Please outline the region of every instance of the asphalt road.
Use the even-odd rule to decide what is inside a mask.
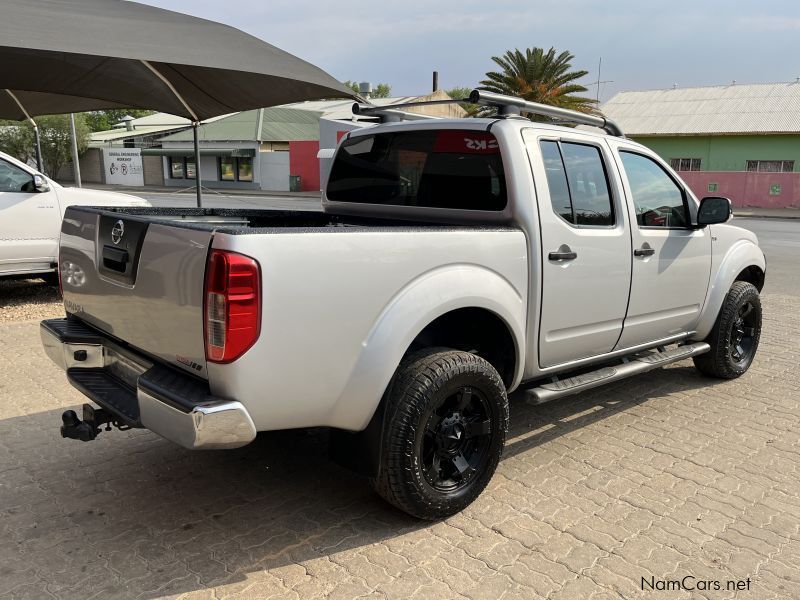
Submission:
[[[757,219],[735,218],[731,223],[756,233],[767,260],[767,271],[764,292],[782,294],[794,296],[800,296],[800,219]]]

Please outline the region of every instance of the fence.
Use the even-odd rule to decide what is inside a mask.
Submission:
[[[686,182],[698,198],[717,195],[730,198],[736,207],[787,208],[791,207],[800,208],[800,173],[734,172],[686,171],[680,173],[681,178]]]

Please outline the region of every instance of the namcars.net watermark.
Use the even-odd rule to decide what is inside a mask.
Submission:
[[[653,575],[649,578],[641,577],[641,589],[644,591],[739,591],[750,590],[751,584],[751,579],[749,578],[738,580],[713,580],[699,579],[691,575],[687,575],[679,579],[656,579]]]

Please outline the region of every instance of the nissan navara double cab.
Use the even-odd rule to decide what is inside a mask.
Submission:
[[[688,358],[709,377],[734,378],[747,372],[759,344],[765,261],[754,234],[728,223],[732,206],[727,198],[698,199],[676,173],[650,149],[625,138],[610,120],[475,91],[472,100],[497,107],[497,117],[386,122],[348,132],[337,147],[319,213],[248,210],[69,207],[60,237],[60,270],[67,317],[41,323],[44,350],[93,403],[63,414],[62,436],[89,441],[108,425],[146,428],[186,448],[235,448],[251,442],[260,431],[327,426],[333,457],[370,477],[377,492],[400,509],[423,519],[437,519],[463,509],[485,488],[500,460],[509,423],[508,395],[515,391],[533,403],[547,402]],[[605,133],[522,119],[520,112],[605,128]]]

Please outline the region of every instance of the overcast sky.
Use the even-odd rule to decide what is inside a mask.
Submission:
[[[793,81],[800,76],[800,0],[583,0],[405,0],[398,2],[335,0],[142,0],[153,5],[227,23],[320,66],[339,79],[390,83],[394,95],[411,95],[429,92],[432,70],[439,70],[441,87],[474,86],[493,65],[490,57],[511,49],[537,46],[571,51],[576,57],[573,66],[590,71],[583,85],[596,81],[598,61],[602,56],[602,80],[613,80],[601,87],[601,101],[610,98],[616,91],[716,84]]]

